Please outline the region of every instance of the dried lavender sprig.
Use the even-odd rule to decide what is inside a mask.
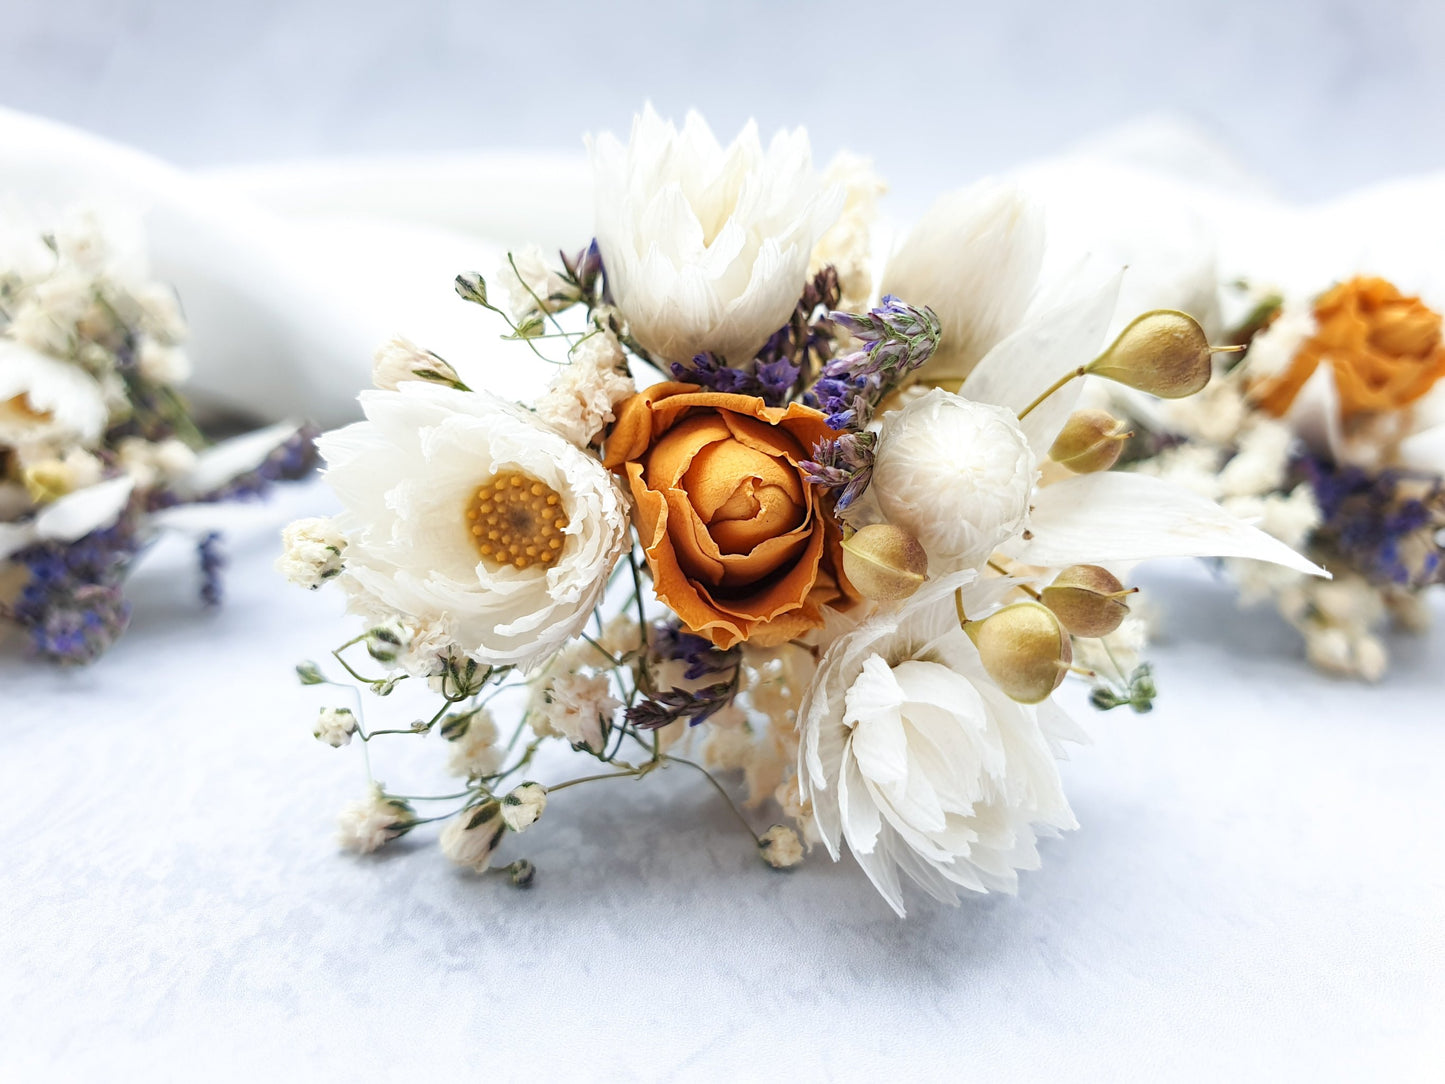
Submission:
[[[941,334],[940,322],[930,308],[917,309],[890,295],[868,314],[831,313],[829,319],[864,342],[863,348],[835,358],[827,364],[804,401],[828,414],[830,427],[836,429],[863,428],[877,405],[911,373],[924,364],[936,350]]]
[[[705,352],[695,356],[690,365],[673,362],[670,368],[675,379],[696,384],[715,391],[761,397],[769,406],[780,406],[785,403],[802,370],[784,358],[759,364],[753,372],[729,367],[724,360],[710,353]]]
[[[877,440],[876,434],[869,432],[845,433],[837,438],[818,442],[813,449],[814,459],[800,463],[811,484],[837,492],[836,511],[843,512],[857,500],[870,484]]]

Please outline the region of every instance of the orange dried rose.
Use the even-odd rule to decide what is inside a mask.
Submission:
[[[636,521],[658,597],[677,613],[690,630],[725,648],[746,640],[765,646],[782,644],[822,624],[822,606],[852,601],[853,593],[841,571],[841,532],[799,467],[818,440],[834,436],[820,412],[797,404],[775,409],[756,397],[703,390],[690,383],[658,383],[620,403],[604,451],[604,465],[625,475],[636,503]]]
[[[1252,392],[1261,408],[1278,417],[1287,413],[1295,398],[1322,361],[1332,366],[1343,417],[1396,410],[1422,397],[1445,373],[1445,347],[1442,343],[1442,317],[1414,297],[1403,296],[1388,280],[1358,276],[1333,288],[1316,300],[1314,311],[1318,331],[1299,348],[1286,372],[1258,384]]]

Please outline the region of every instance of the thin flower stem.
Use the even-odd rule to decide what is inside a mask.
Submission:
[[[1020,421],[1046,400],[1073,380],[1085,376],[1088,368],[1081,366],[1060,378],[1017,415]]]
[[[521,275],[516,266],[513,253],[509,251],[507,255],[508,263],[520,283],[537,306],[539,311],[557,328],[557,337],[565,337],[570,339],[570,335],[562,327],[553,313],[549,312],[541,298],[534,292],[532,288]]]
[[[1040,593],[1024,583],[1017,583],[1013,585],[1036,601],[1041,599]],[[993,558],[987,561],[988,566],[1006,577],[1014,575],[1010,570],[999,564]]]
[[[443,795],[405,795],[386,792],[385,798],[408,801],[441,801],[471,798],[476,793],[474,789],[453,794]]]
[[[639,769],[630,769],[630,770],[602,773],[576,778],[555,785],[551,785],[546,788],[549,794],[580,784],[607,779],[639,776],[643,772]]]
[[[584,631],[579,633],[582,638],[597,651],[606,658],[613,668],[617,668],[622,666],[622,662],[608,651],[595,639]]]
[[[956,610],[959,623],[961,628],[966,628],[970,622],[966,615],[963,602],[962,587],[955,588],[954,597]]]
[[[761,846],[761,840],[726,790],[713,775],[700,765],[690,760],[670,755],[663,755],[660,759],[664,762],[678,763],[692,768],[704,775],[727,804],[743,827],[753,839],[756,845]]]

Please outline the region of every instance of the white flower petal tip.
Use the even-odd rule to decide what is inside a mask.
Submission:
[[[1275,538],[1232,515],[1210,499],[1151,476],[1124,472],[1108,472],[1071,477],[1036,490],[1029,531],[1000,548],[1007,556],[1033,566],[1060,567],[1076,564],[1110,564],[1166,557],[1237,557],[1264,561],[1310,575],[1329,578],[1329,573]]]
[[[806,131],[778,132],[765,151],[751,122],[725,150],[699,115],[690,113],[680,131],[648,107],[635,119],[627,146],[608,133],[589,141],[595,185],[596,235],[613,295],[633,337],[658,360],[685,363],[707,350],[740,365],[750,361],[771,335],[786,322],[801,293],[814,247],[842,210],[845,194],[842,185],[825,185],[813,166]]]
[[[920,375],[933,382],[956,381],[968,376],[984,355],[1020,324],[1032,300],[1043,261],[1045,237],[1044,216],[1038,204],[1011,184],[988,180],[940,198],[919,221],[890,258],[881,278],[881,292],[898,296],[913,305],[933,308],[944,330],[940,346]]]
[[[959,390],[961,395],[980,402],[993,403],[1020,414],[1060,378],[1090,363],[1099,353],[1114,314],[1124,272],[1120,270],[1095,289],[1045,311],[1025,323],[987,353]],[[1085,380],[1075,379],[1040,402],[1019,423],[1036,454],[1043,457],[1079,400]]]
[[[221,442],[201,453],[192,469],[177,481],[175,488],[178,493],[187,497],[198,497],[218,490],[234,479],[259,467],[272,452],[296,435],[301,426],[293,422],[281,422]]]

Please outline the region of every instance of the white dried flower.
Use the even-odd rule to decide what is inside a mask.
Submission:
[[[153,338],[165,344],[174,345],[185,341],[188,336],[188,330],[175,291],[167,284],[156,282],[145,282],[132,285],[128,291],[131,300],[139,311],[142,324]]]
[[[373,355],[373,383],[378,389],[395,391],[401,383],[420,380],[444,384],[459,383],[459,376],[454,368],[439,356],[420,348],[404,337],[396,336],[379,346]]]
[[[611,685],[606,675],[581,672],[558,673],[546,681],[533,699],[528,718],[537,735],[562,737],[575,746],[599,753],[604,749],[613,716],[622,705],[612,692]]]
[[[16,342],[0,339],[0,447],[13,448],[42,444],[64,447],[76,443],[86,446],[96,445],[105,429],[109,413],[101,387],[95,379],[76,365],[47,356]]]
[[[614,406],[635,392],[635,384],[627,369],[626,360],[616,336],[602,329],[586,336],[570,351],[570,363],[561,369],[535,405],[538,417],[577,446],[586,448],[614,418]]]
[[[777,824],[770,827],[759,839],[759,847],[761,855],[768,864],[776,869],[784,870],[793,868],[802,862],[804,855],[803,846],[796,831],[790,827]]]
[[[404,632],[402,649],[398,657],[398,665],[409,674],[418,677],[433,678],[443,673],[449,663],[455,663],[466,655],[457,643],[453,624],[444,614],[431,620],[398,619]]]
[[[881,278],[881,292],[902,298],[915,307],[930,306],[939,318],[943,333],[937,350],[919,372],[932,381],[961,380],[971,372],[985,354],[1021,324],[1037,285],[1044,253],[1044,226],[1041,208],[1015,188],[986,180],[970,188],[940,198],[911,231],[889,261]]]
[[[324,707],[319,711],[316,723],[313,729],[313,735],[317,740],[336,748],[348,745],[357,729],[357,721],[353,712],[347,708]]]
[[[153,338],[147,337],[142,340],[137,353],[137,368],[142,377],[151,382],[171,386],[179,385],[188,379],[191,374],[191,363],[185,351],[174,345],[166,345]]]
[[[404,834],[414,826],[416,820],[414,812],[408,802],[387,797],[380,784],[372,783],[365,798],[344,808],[338,820],[338,842],[344,848],[360,854],[372,853],[388,842]]]
[[[658,361],[686,363],[699,352],[710,351],[739,366],[753,359],[770,335],[784,324],[799,301],[813,248],[844,205],[841,186],[825,187],[813,167],[805,130],[777,134],[765,153],[753,122],[724,150],[700,115],[690,113],[680,131],[649,108],[635,119],[627,146],[608,133],[590,142],[595,188],[595,232],[614,298],[636,340]]]
[[[326,477],[345,507],[333,524],[346,538],[344,582],[410,622],[431,623],[448,617],[456,642],[469,655],[489,665],[514,665],[525,671],[546,660],[582,629],[605,589],[610,572],[628,545],[626,504],[617,483],[598,461],[537,422],[530,414],[489,394],[417,382],[404,383],[394,392],[364,392],[360,398],[368,419],[322,437],[317,444],[328,465]]]
[[[467,867],[478,873],[488,870],[494,852],[506,830],[500,812],[499,802],[489,800],[480,805],[464,810],[449,821],[440,834],[439,845],[444,855],[456,864]]]
[[[847,311],[860,311],[866,308],[872,296],[872,233],[876,221],[878,200],[887,190],[887,186],[873,170],[871,161],[845,151],[836,155],[823,173],[823,184],[841,186],[845,193],[844,207],[837,220],[819,239],[810,261],[809,274],[813,275],[830,265],[837,273],[841,297],[839,307]]]
[[[1019,533],[1028,521],[1029,501],[1037,475],[1035,456],[1013,413],[998,406],[977,403],[937,388],[900,410],[885,414],[880,432],[871,488],[887,521],[910,532],[926,550],[934,574],[981,564],[1002,541]]]
[[[1038,867],[1037,834],[1076,827],[1053,759],[1059,738],[1077,736],[1076,728],[1048,701],[1034,708],[1011,701],[988,677],[954,613],[953,590],[971,579],[968,574],[945,578],[920,590],[903,610],[878,615],[833,642],[824,655],[801,711],[800,795],[811,802],[823,842],[836,860],[842,839],[875,886],[899,915],[904,913],[901,873],[939,900],[955,901],[957,885],[976,891],[1016,891],[1017,870]],[[978,612],[986,601],[964,586],[967,612]]]
[[[347,544],[345,538],[337,528],[333,520],[326,518],[309,518],[295,521],[284,528],[282,534],[283,552],[274,565],[290,583],[315,591],[326,581],[339,575],[344,567],[343,555]]]
[[[1265,380],[1282,374],[1289,368],[1301,347],[1318,329],[1311,302],[1289,302],[1282,306],[1278,315],[1270,324],[1253,338],[1238,372],[1252,381]]]
[[[58,456],[49,456],[35,461],[21,455],[21,478],[31,500],[37,505],[50,502],[100,482],[103,475],[103,464],[97,456],[79,447],[71,447]]]
[[[90,277],[66,268],[27,289],[13,311],[7,332],[16,342],[40,353],[57,357],[67,357],[77,347],[77,327],[86,322],[95,306],[95,283]]]
[[[530,244],[510,253],[497,272],[497,278],[507,291],[509,313],[518,324],[540,313],[554,313],[566,308],[580,299],[580,291],[564,279],[559,268],[549,261],[546,253],[538,245]]]
[[[124,437],[118,443],[116,449],[118,462],[121,468],[134,479],[137,486],[143,489],[152,488],[187,476],[198,466],[199,458],[194,450],[178,439],[174,438],[153,442],[140,437]]]
[[[1219,476],[1220,495],[1227,497],[1270,493],[1283,484],[1289,468],[1289,457],[1294,438],[1288,427],[1280,423],[1259,418],[1240,434],[1236,453],[1222,469]]]
[[[532,781],[526,781],[515,788],[501,801],[501,816],[507,827],[514,832],[522,832],[538,820],[544,811],[547,803],[548,791],[543,785]]]
[[[500,768],[505,751],[498,745],[498,729],[489,711],[482,708],[475,711],[458,714],[444,721],[441,732],[450,742],[448,770],[451,774],[469,778],[479,778],[493,774]]]

